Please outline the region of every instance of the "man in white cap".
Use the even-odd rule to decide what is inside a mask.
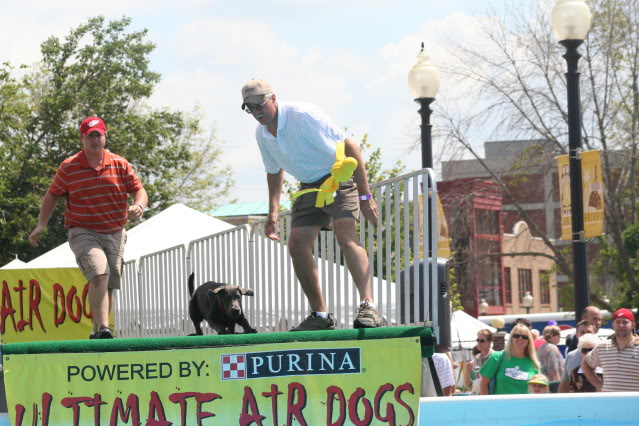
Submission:
[[[353,179],[340,184],[333,202],[322,207],[315,207],[317,192],[306,193],[295,200],[292,210],[292,228],[287,243],[297,277],[310,304],[311,314],[291,331],[326,330],[335,329],[336,322],[332,314],[328,312],[320,287],[317,267],[312,254],[313,244],[322,229],[333,229],[359,293],[360,303],[353,326],[357,328],[371,328],[385,325],[385,321],[374,305],[367,253],[357,237],[356,226],[360,210],[366,219],[377,226],[378,210],[369,188],[364,162],[357,144],[350,139],[316,106],[303,103],[279,102],[269,83],[263,80],[251,80],[242,87],[242,109],[253,116],[258,122],[256,137],[266,171],[269,191],[269,212],[265,228],[265,235],[272,240],[278,240],[277,225],[280,199],[285,171],[300,180],[302,189],[318,188],[330,175],[332,167],[336,160],[337,144],[343,142],[345,146],[345,155],[357,160],[358,165],[353,174]]]

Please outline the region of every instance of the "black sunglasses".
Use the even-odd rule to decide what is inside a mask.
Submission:
[[[527,340],[530,338],[526,335],[518,334],[513,334],[510,336],[514,339],[520,339]]]
[[[476,342],[479,343],[484,343],[488,341],[485,339],[476,339]]]
[[[591,348],[582,348],[581,351],[582,354],[586,354],[593,350],[592,346]]]
[[[256,111],[261,111],[264,106],[270,97],[270,96],[266,95],[262,103],[258,104],[251,104],[245,103],[244,106],[244,110],[249,114],[251,114]]]

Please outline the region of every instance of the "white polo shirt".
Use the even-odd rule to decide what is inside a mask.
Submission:
[[[262,157],[266,172],[270,174],[276,174],[282,169],[300,181],[306,183],[312,183],[329,174],[332,166],[335,162],[336,143],[346,140],[346,135],[316,106],[306,103],[300,103],[278,102],[278,122],[277,137],[272,136],[265,125],[258,125],[256,131],[256,138]]]

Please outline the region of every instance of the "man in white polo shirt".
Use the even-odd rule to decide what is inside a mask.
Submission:
[[[634,333],[636,323],[634,315],[630,309],[621,308],[614,313],[612,319],[612,327],[615,333],[611,339],[597,345],[582,361],[582,369],[588,380],[598,391],[611,392],[618,392],[639,391],[639,338]],[[595,373],[596,367],[603,367],[603,382]]]
[[[285,171],[300,181],[302,189],[317,188],[330,176],[331,169],[336,160],[336,147],[339,142],[345,142],[345,156],[356,158],[358,165],[351,180],[340,184],[333,203],[320,208],[314,206],[318,192],[310,192],[296,199],[292,209],[292,228],[288,240],[288,246],[296,275],[309,302],[312,313],[291,331],[327,330],[335,329],[335,318],[328,311],[320,287],[317,268],[311,249],[321,229],[333,229],[357,288],[361,300],[353,326],[357,328],[371,328],[385,325],[385,321],[377,310],[373,300],[367,253],[357,237],[356,226],[360,209],[365,218],[377,226],[378,212],[376,204],[370,193],[364,162],[357,144],[350,139],[316,106],[304,103],[279,102],[269,83],[262,80],[251,80],[242,87],[242,109],[257,119],[256,138],[266,171],[269,191],[269,213],[265,227],[265,235],[272,240],[278,240],[277,227],[279,204]]]

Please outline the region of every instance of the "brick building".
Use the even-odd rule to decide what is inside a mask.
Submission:
[[[479,312],[479,300],[483,298],[489,303],[488,315],[506,314],[504,301],[505,293],[502,258],[503,213],[502,194],[501,188],[493,181],[474,179],[460,179],[438,183],[438,191],[446,216],[454,254],[455,275],[466,312],[477,316]]]
[[[520,289],[529,288],[534,299],[534,311],[557,310],[556,281],[565,281],[565,277],[545,272],[553,270],[554,261],[538,256],[503,256],[520,248],[522,238],[527,238],[526,244],[544,253],[551,250],[537,237],[546,236],[560,246],[570,246],[569,242],[558,240],[561,232],[558,181],[555,158],[557,154],[555,145],[542,140],[488,142],[484,144],[485,158],[481,160],[458,160],[442,162],[442,181],[438,187],[448,222],[455,253],[456,275],[464,306],[469,313],[479,314],[479,302],[483,297],[489,304],[487,315],[526,312],[520,305]],[[519,237],[515,226],[525,220],[525,231]],[[506,188],[498,184],[487,167],[504,183]],[[526,213],[521,213],[516,204]]]
[[[492,179],[492,174],[485,169],[484,164],[506,184],[508,190],[503,193],[504,228],[511,231],[515,224],[523,219],[529,222],[532,234],[536,236],[544,235],[551,239],[559,239],[561,233],[559,187],[557,168],[555,158],[559,153],[554,144],[543,140],[529,140],[527,141],[508,141],[488,142],[484,143],[485,158],[481,160],[458,160],[442,162],[442,178],[443,182],[461,179]],[[526,219],[518,210],[515,204],[516,202],[527,214],[530,220]]]
[[[517,256],[504,256],[502,262],[504,269],[504,287],[505,291],[504,304],[507,314],[524,313],[525,309],[522,305],[522,299],[528,291],[533,297],[532,313],[558,312],[558,296],[556,290],[556,274],[552,272],[555,265],[554,261],[549,257],[533,255],[528,253],[542,253],[552,257],[552,251],[541,238],[532,236],[525,221],[521,221],[516,224],[510,233],[503,233],[503,254],[517,254]]]

